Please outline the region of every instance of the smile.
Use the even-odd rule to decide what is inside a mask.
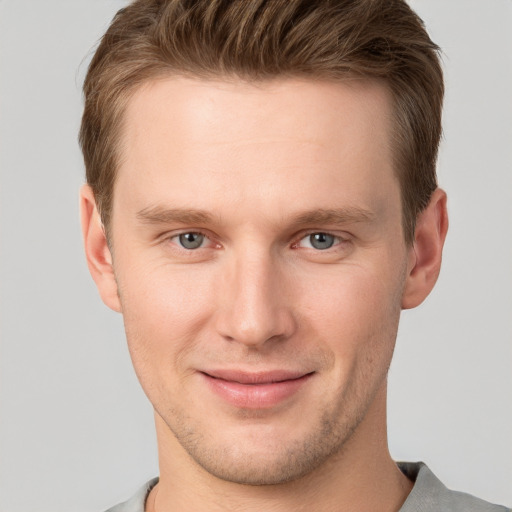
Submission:
[[[238,408],[263,409],[274,407],[295,395],[315,373],[293,372],[280,370],[276,371],[251,373],[229,370],[214,370],[216,371],[200,372],[210,390],[225,401]]]

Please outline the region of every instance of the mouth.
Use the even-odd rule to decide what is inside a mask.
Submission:
[[[210,390],[224,401],[238,408],[255,409],[266,409],[274,407],[290,399],[297,394],[306,383],[313,376],[315,372],[302,372],[283,370],[277,370],[257,372],[247,372],[236,370],[210,370],[199,372]]]

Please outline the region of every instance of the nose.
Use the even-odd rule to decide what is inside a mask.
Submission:
[[[261,347],[270,340],[282,340],[290,337],[296,329],[291,297],[286,272],[270,254],[253,254],[241,254],[226,264],[218,291],[217,299],[219,306],[216,318],[216,324],[217,332],[227,340],[237,342],[253,348]]]

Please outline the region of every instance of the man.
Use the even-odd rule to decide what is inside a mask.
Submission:
[[[392,355],[401,310],[418,306],[436,283],[447,226],[446,195],[436,184],[435,165],[439,139],[443,85],[436,49],[417,17],[403,1],[230,1],[139,0],[119,12],[106,33],[90,65],[84,88],[86,102],[80,135],[88,179],[81,195],[82,223],[88,264],[104,303],[123,314],[129,349],[140,383],[154,407],[161,474],[114,511],[285,510],[402,510],[507,510],[446,489],[423,464],[396,464],[388,453],[386,431],[386,377]]]

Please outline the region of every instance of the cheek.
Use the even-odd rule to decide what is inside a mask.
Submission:
[[[141,268],[127,260],[124,265],[119,265],[117,277],[128,346],[136,372],[145,388],[149,385],[149,381],[157,381],[157,374],[169,379],[170,368],[179,367],[181,360],[185,360],[188,353],[193,352],[200,338],[199,334],[210,316],[209,310],[213,303],[212,292],[208,275],[193,267],[179,270],[168,265],[145,265]]]
[[[357,357],[357,353],[368,352],[377,345],[388,344],[392,348],[394,344],[400,311],[400,291],[403,283],[396,271],[384,274],[382,269],[352,265],[336,269],[328,275],[314,279],[303,287],[300,294],[303,312],[307,312],[308,319],[304,319],[324,342],[336,353],[340,361],[349,361]],[[378,352],[383,353],[382,346]]]
[[[211,303],[212,294],[211,277],[206,269],[192,265],[188,265],[179,267],[167,264],[152,264],[148,262],[143,266],[126,263],[120,270],[118,277],[119,290],[123,306],[123,314],[129,322],[144,324],[150,329],[166,331],[168,336],[183,328],[194,329],[194,325],[205,315],[207,310],[206,306]],[[126,273],[123,269],[130,269]]]

